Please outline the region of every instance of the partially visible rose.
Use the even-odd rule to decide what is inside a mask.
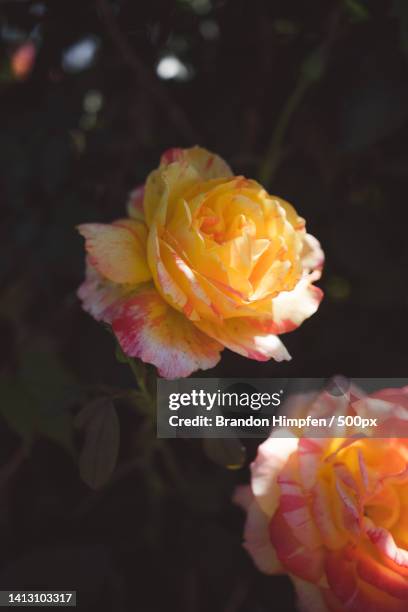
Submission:
[[[244,545],[259,569],[268,574],[286,573],[291,577],[298,597],[299,609],[305,612],[406,612],[408,608],[408,437],[384,437],[388,434],[408,436],[408,387],[400,389],[387,389],[366,397],[336,397],[327,393],[297,396],[291,401],[290,416],[319,416],[335,414],[352,417],[377,418],[377,427],[365,429],[365,433],[374,437],[356,437],[360,428],[346,427],[338,433],[343,437],[298,438],[290,431],[277,430],[259,447],[257,456],[251,467],[251,486],[238,488],[234,500],[247,510]]]
[[[132,192],[128,208],[129,217],[108,225],[96,223],[78,226],[80,233],[85,237],[88,256],[87,278],[78,292],[84,308],[96,318],[110,324],[124,352],[158,366],[160,375],[170,378],[187,376],[195,370],[211,368],[217,363],[224,346],[249,358],[263,361],[273,358],[279,361],[291,358],[277,335],[293,330],[317,310],[323,293],[312,284],[319,278],[323,260],[323,253],[317,240],[306,233],[304,221],[287,202],[269,194],[255,181],[233,175],[228,165],[218,156],[198,147],[187,149],[171,149],[162,156],[160,166],[149,175],[145,185]]]

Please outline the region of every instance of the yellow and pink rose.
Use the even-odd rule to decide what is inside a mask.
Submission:
[[[334,397],[328,393],[295,396],[288,408],[290,415],[321,417],[334,414],[365,418],[369,416],[377,419],[377,428],[364,432],[372,437],[362,437],[357,428],[345,427],[337,431],[339,437],[298,437],[291,431],[276,430],[259,448],[257,456],[251,467],[251,486],[237,489],[235,501],[247,511],[244,544],[260,571],[270,574],[288,574],[294,583],[300,611],[307,612],[405,612],[408,608],[408,387],[401,389],[386,389],[369,396]]]
[[[306,232],[304,221],[290,204],[275,196],[271,196],[256,181],[233,175],[228,165],[218,156],[202,148],[194,147],[189,149],[171,149],[162,156],[159,167],[148,176],[146,183],[131,194],[127,216],[110,224],[94,223],[80,225],[79,230],[84,238],[87,255],[87,276],[78,293],[84,308],[96,319],[110,324],[125,354],[155,365],[163,377],[172,378],[187,376],[197,369],[210,369],[219,361],[221,351],[226,347],[246,357],[262,361],[273,358],[277,361],[291,359],[279,336],[294,329],[317,310],[323,293],[312,283],[320,277],[324,255],[317,240]]]

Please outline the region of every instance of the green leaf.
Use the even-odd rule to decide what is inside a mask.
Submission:
[[[95,400],[85,406],[76,418],[76,426],[85,429],[85,437],[84,444],[79,457],[79,469],[82,480],[93,489],[99,489],[108,482],[115,468],[118,456],[120,439],[120,429],[119,420],[114,405],[110,400],[104,398]]]

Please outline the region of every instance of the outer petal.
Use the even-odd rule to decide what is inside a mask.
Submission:
[[[408,386],[398,388],[386,388],[381,390],[374,393],[371,397],[375,398],[380,399],[391,404],[391,409],[393,410],[397,409],[399,413],[401,407],[405,407],[405,413],[402,414],[407,415],[408,411]]]
[[[219,324],[207,321],[196,321],[195,325],[209,336],[215,339],[229,349],[246,357],[260,361],[266,361],[273,357],[276,361],[290,360],[291,358],[288,352],[283,344],[277,336],[266,331],[259,330],[256,320],[246,318],[231,318]]]
[[[316,269],[321,270],[323,266],[324,262],[324,253],[319,242],[315,237],[310,234],[305,234],[303,240],[303,246],[301,255],[302,263],[304,270],[312,271]]]
[[[280,491],[277,479],[280,472],[292,453],[296,451],[299,440],[289,432],[287,432],[288,437],[284,437],[284,431],[280,430],[272,433],[272,435],[259,446],[257,455],[255,460],[251,465],[251,479],[252,491],[264,513],[271,517],[278,506]]]
[[[220,157],[204,148],[197,146],[188,149],[174,148],[168,150],[164,152],[161,158],[161,166],[165,166],[171,163],[176,162],[192,165],[197,172],[201,180],[207,180],[215,178],[228,177],[233,175],[229,165]]]
[[[272,320],[261,322],[261,326],[273,333],[278,334],[286,333],[292,331],[298,327],[308,318],[316,312],[323,297],[323,293],[321,289],[313,285],[312,282],[320,277],[320,273],[317,271],[301,279],[292,291],[286,292],[281,292],[277,297],[272,300]]]
[[[352,405],[357,414],[364,418],[376,417],[377,421],[377,427],[373,429],[375,437],[389,437],[408,438],[408,386],[400,388],[387,388],[364,397],[353,402]]]
[[[269,535],[268,526],[269,518],[263,513],[258,504],[254,501],[249,507],[244,534],[244,546],[252,558],[255,564],[259,570],[267,574],[276,574],[284,571],[276,555],[276,553],[271,543]]]
[[[198,369],[208,369],[214,367],[220,359],[220,353],[222,346],[198,330],[187,318],[176,311],[167,304],[152,286],[143,286],[129,299],[114,307],[111,316],[113,330],[123,350],[127,355],[141,359],[156,366],[160,375],[166,378],[188,377],[192,372]]]
[[[130,218],[141,221],[144,221],[144,214],[143,205],[145,188],[144,183],[134,189],[129,195],[129,199],[127,205],[127,211]]]
[[[146,221],[150,226],[156,213],[160,210],[162,223],[169,202],[182,196],[185,191],[195,183],[216,178],[232,176],[232,172],[228,165],[218,156],[200,147],[193,147],[189,149],[170,149],[163,154],[159,168],[151,173],[146,182],[144,198],[144,209]]]
[[[200,178],[195,168],[191,165],[174,162],[168,166],[160,167],[149,174],[146,182],[143,203],[146,222],[149,227],[154,220],[163,225],[165,222],[168,208],[170,203],[178,200],[188,188],[199,182]]]
[[[88,261],[87,263],[86,276],[84,281],[79,288],[77,294],[82,303],[83,309],[94,317],[98,321],[102,321],[106,323],[111,323],[110,313],[112,312],[112,307],[126,297],[129,297],[134,289],[128,285],[113,283],[102,277],[99,273]]]
[[[151,278],[151,273],[147,265],[146,250],[147,231],[145,224],[126,219],[118,221],[111,225],[97,223],[81,225],[77,228],[86,241],[85,246],[89,256],[90,263],[107,279],[117,283],[125,283],[134,284],[144,282]]]

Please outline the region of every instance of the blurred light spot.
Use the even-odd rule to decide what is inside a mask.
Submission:
[[[71,73],[77,73],[90,67],[94,61],[100,44],[98,39],[93,36],[87,36],[66,49],[63,53],[62,61],[62,65],[65,71]]]
[[[16,79],[21,80],[25,79],[31,71],[34,65],[36,54],[36,47],[32,41],[25,43],[18,48],[13,54],[11,60],[11,69]]]
[[[219,26],[214,20],[207,19],[202,21],[199,27],[201,35],[207,40],[214,40],[218,38],[220,33]]]
[[[29,9],[29,13],[34,15],[37,16],[42,16],[46,14],[47,9],[46,5],[42,2],[38,2],[31,5]]]
[[[326,285],[328,294],[333,300],[344,300],[348,299],[351,293],[351,288],[350,284],[348,280],[341,277],[333,276],[329,278]]]
[[[167,55],[162,58],[158,63],[156,69],[157,73],[159,77],[166,80],[171,79],[182,80],[180,81],[188,80],[190,74],[189,70],[186,65],[181,62],[176,56],[172,55]]]
[[[100,91],[94,90],[89,90],[85,95],[83,102],[83,106],[85,111],[90,114],[97,114],[101,109],[103,105],[103,97]]]

